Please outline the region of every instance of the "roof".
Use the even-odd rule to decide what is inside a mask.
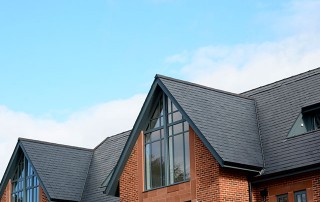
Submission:
[[[158,75],[157,76],[168,90],[169,92],[189,118],[203,135],[213,148],[223,160],[225,164],[229,163],[262,168],[263,164],[259,136],[258,124],[257,120],[255,103],[254,99],[244,96],[203,86],[196,84],[175,79]]]
[[[111,195],[115,194],[118,181],[135,143],[147,120],[148,114],[157,98],[158,93],[162,92],[166,94],[171,100],[185,118],[222,167],[230,167],[258,172],[263,168],[263,162],[259,137],[258,123],[256,113],[255,100],[249,97],[219,90],[159,75],[156,75],[155,79],[135,123],[125,146],[108,184],[106,188],[106,193]]]
[[[93,152],[94,150],[51,143],[20,138],[19,141],[25,151],[43,184],[51,200],[57,200],[80,201],[84,186],[86,181],[86,177],[89,170],[89,167]]]
[[[257,110],[259,118],[261,137],[263,148],[265,163],[265,168],[264,175],[277,173],[302,167],[309,166],[320,163],[320,130],[318,130],[301,135],[288,138],[288,134],[296,119],[301,112],[303,107],[309,106],[320,102],[320,68],[318,68],[313,70],[257,88],[243,93],[242,95],[248,96],[255,99],[257,103]]]
[[[3,192],[6,184],[12,174],[17,157],[22,151],[33,166],[39,179],[41,185],[50,201],[52,201],[97,202],[103,201],[118,202],[119,198],[103,194],[104,189],[102,186],[104,180],[112,171],[121,153],[130,131],[127,131],[116,135],[108,137],[95,148],[91,149],[52,143],[22,138],[19,138],[18,141],[0,185],[0,197]]]
[[[86,182],[85,188],[82,197],[81,202],[86,202],[115,201],[119,201],[119,198],[108,196],[102,192],[106,189],[102,187],[102,185],[104,180],[112,171],[118,160],[124,146],[131,131],[127,131],[107,138],[99,145],[95,148],[89,171]]]

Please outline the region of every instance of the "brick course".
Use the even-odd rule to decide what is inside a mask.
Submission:
[[[200,202],[225,201],[240,201],[242,202],[249,201],[248,185],[246,173],[228,169],[222,168],[203,143],[190,127],[190,181],[170,186],[149,191],[143,191],[144,184],[143,173],[143,146],[143,134],[141,133],[128,160],[120,179],[120,202],[138,201],[141,202],[158,201],[156,202],[164,201],[168,202],[173,201],[196,201]]]
[[[12,181],[9,181],[3,194],[1,198],[0,197],[0,202],[9,202],[11,201],[10,198],[11,182]]]
[[[259,202],[263,200],[260,195],[260,191],[264,189],[268,189],[268,195],[265,202],[276,202],[277,195],[285,194],[288,193],[288,198],[289,202],[293,202],[294,200],[293,195],[295,191],[306,190],[307,194],[308,202],[320,202],[320,170],[311,172],[297,175],[269,181],[258,184],[253,184],[253,202]]]
[[[248,180],[246,172],[227,168],[222,168],[194,131],[190,127],[190,172],[191,177],[190,181],[175,185],[148,191],[143,190],[144,185],[143,164],[144,157],[143,152],[144,147],[143,140],[143,134],[141,133],[136,143],[122,174],[120,178],[120,202],[131,202],[135,201],[144,202],[149,202],[153,201],[160,202],[182,201],[213,202],[249,202]],[[292,195],[296,191],[307,189],[308,202],[320,202],[320,171],[308,173],[294,176],[252,185],[252,196],[253,202],[262,202],[260,191],[266,188],[268,189],[269,195],[266,202],[276,202],[276,196],[280,194],[289,193],[289,202],[294,202]]]
[[[244,202],[249,201],[248,183],[246,173],[241,171],[226,168],[222,168],[210,152],[197,135],[193,135],[195,136],[195,153],[196,175],[196,193],[196,197],[199,202],[226,201],[239,201]]]

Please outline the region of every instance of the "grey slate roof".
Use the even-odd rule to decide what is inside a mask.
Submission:
[[[87,149],[62,145],[43,142],[25,139],[19,139],[38,175],[41,180],[51,199],[56,199],[74,201],[80,201],[81,196],[85,183],[93,151],[91,149]]]
[[[225,162],[230,162],[249,166],[253,166],[262,168],[263,164],[259,136],[256,112],[255,101],[251,98],[223,91],[218,90],[195,84],[158,75],[157,76],[164,85],[169,91],[196,126],[201,132],[223,160]]]
[[[109,196],[102,192],[106,189],[101,186],[103,182],[110,173],[116,164],[118,160],[124,146],[131,131],[127,131],[117,135],[109,137],[94,149],[94,152],[86,182],[85,188],[83,193],[81,202],[98,202],[103,201],[118,202],[120,198]]]
[[[94,149],[89,149],[70,146],[20,138],[19,137],[19,142],[29,158],[43,184],[44,188],[49,195],[50,199],[55,200],[86,202],[98,202],[103,201],[114,202],[118,202],[120,198],[109,196],[103,193],[104,189],[101,185],[105,179],[110,173],[116,164],[128,137],[130,130],[107,138]]]
[[[296,119],[301,112],[302,108],[316,103],[320,103],[320,68],[312,70],[256,89],[242,93],[243,95],[250,96],[256,100],[260,126],[262,143],[263,147],[265,163],[265,170],[264,174],[269,174],[294,169],[301,167],[308,166],[320,163],[320,130],[318,130],[290,138],[287,138],[289,132]]]

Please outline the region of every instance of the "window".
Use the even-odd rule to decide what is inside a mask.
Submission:
[[[304,189],[303,191],[299,191],[294,193],[294,202],[307,202],[307,197],[306,192]]]
[[[320,103],[318,104],[317,104],[302,108],[302,111],[299,115],[291,129],[288,136],[290,137],[298,135],[311,131],[320,129]]]
[[[169,185],[188,180],[190,177],[190,165],[189,142],[189,125],[183,118],[181,114],[171,101],[171,100],[164,95],[162,95],[156,104],[151,117],[144,133],[145,135],[145,168],[146,188],[147,190]]]
[[[19,160],[12,180],[12,201],[15,202],[38,202],[39,200],[39,183],[34,171],[34,170],[31,165],[25,157],[26,156],[22,155]]]
[[[286,194],[282,194],[284,195],[278,195],[277,198],[277,202],[288,202],[288,195]]]

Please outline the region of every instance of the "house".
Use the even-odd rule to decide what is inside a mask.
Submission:
[[[320,201],[320,67],[313,70],[275,82],[240,94],[231,93],[159,75],[156,76],[142,108],[131,131],[109,137],[94,149],[88,149],[24,139],[19,139],[0,185],[0,202],[9,201],[72,201],[76,202],[89,201],[194,201],[203,202],[207,201],[290,202],[312,202]]]

